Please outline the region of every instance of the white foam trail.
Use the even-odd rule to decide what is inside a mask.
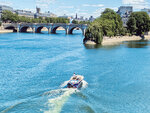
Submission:
[[[69,81],[70,80],[66,81],[60,85],[61,88],[65,87]]]
[[[51,99],[48,100],[48,106],[52,109],[50,109],[46,111],[43,112],[45,113],[60,113],[63,106],[66,101],[67,101],[71,94],[72,94],[77,90],[75,89],[69,88],[71,89],[66,88],[65,90],[66,90],[63,94],[55,98]]]
[[[78,89],[70,88],[63,88],[65,89],[60,89],[54,90],[44,93],[44,95],[57,96],[55,95],[62,94],[60,95],[55,98],[49,99],[48,102],[49,110],[43,112],[46,113],[60,113],[63,106],[70,96],[72,94],[79,91]],[[83,80],[82,83],[83,81],[82,88],[86,88],[88,84],[87,82]],[[66,81],[59,87],[63,87],[67,85],[68,81]]]
[[[81,81],[83,82],[82,87],[82,89],[86,88],[88,85],[88,84],[85,80]]]

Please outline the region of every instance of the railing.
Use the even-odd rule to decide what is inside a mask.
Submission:
[[[4,26],[8,25],[6,26],[11,25],[16,25],[14,26],[21,25],[68,25],[81,26],[89,26],[86,24],[80,24],[66,23],[2,23],[3,27]]]

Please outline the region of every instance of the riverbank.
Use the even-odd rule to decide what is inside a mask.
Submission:
[[[139,36],[118,36],[114,37],[111,37],[113,38],[107,37],[103,37],[102,45],[117,45],[122,43],[126,41],[137,41],[143,39]],[[150,32],[149,34],[144,36],[144,40],[150,40]]]
[[[5,33],[12,33],[13,31],[14,30],[10,30],[0,29],[0,34]]]
[[[0,26],[0,34],[5,33],[12,33],[13,31],[14,30],[4,29],[3,26]]]

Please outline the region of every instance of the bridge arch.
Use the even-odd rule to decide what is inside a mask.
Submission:
[[[3,29],[13,30],[13,32],[17,32],[17,30],[15,26],[8,26]]]
[[[41,33],[43,28],[46,28],[48,32],[49,30],[50,29],[44,26],[40,26],[38,27],[37,27],[35,32],[37,33]]]
[[[29,26],[23,26],[20,28],[20,32],[27,32],[28,27],[29,28],[32,29],[32,33],[33,32],[33,28]]]
[[[51,28],[51,33],[52,33],[56,34],[56,30],[60,27],[62,27],[66,32],[67,35],[67,31],[66,27],[59,25],[61,26],[56,26]]]
[[[84,35],[84,30],[80,27],[76,26],[71,28],[70,28],[68,32],[68,34],[73,34],[73,31],[76,29],[80,29]]]

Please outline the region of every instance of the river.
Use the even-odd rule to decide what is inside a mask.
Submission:
[[[65,35],[65,32],[60,31],[56,34],[47,34],[19,33],[0,34],[0,113],[148,113],[150,110],[150,49],[150,42],[146,41],[128,42],[116,46],[92,47],[86,47],[82,44],[84,36],[78,31],[73,35]],[[62,87],[65,81],[69,80],[74,72],[84,76],[85,83],[83,88],[81,90],[67,89]]]

